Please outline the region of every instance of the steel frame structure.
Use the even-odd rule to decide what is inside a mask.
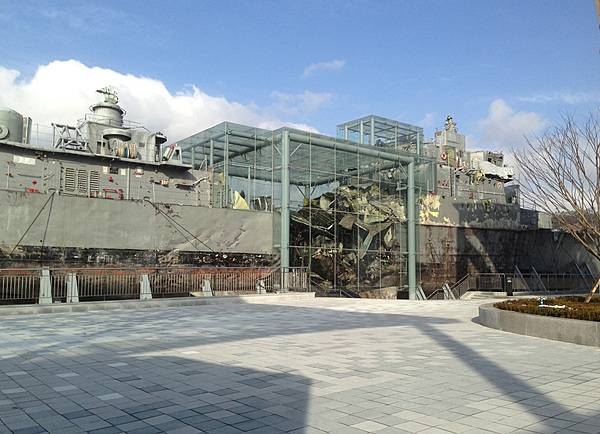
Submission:
[[[417,210],[420,193],[434,190],[435,180],[434,161],[421,156],[422,128],[374,116],[369,116],[337,127],[346,134],[337,138],[287,127],[271,130],[224,122],[179,141],[185,162],[195,165],[204,165],[213,169],[223,182],[226,200],[223,206],[231,206],[228,191],[246,188],[249,203],[262,196],[271,196],[270,212],[279,210],[279,223],[274,230],[279,241],[280,263],[282,270],[290,267],[290,249],[300,247],[290,244],[290,213],[315,200],[316,196],[333,190],[334,198],[339,187],[360,188],[366,184],[377,187],[379,191],[385,191],[405,207],[406,243],[401,255],[406,258],[407,285],[410,299],[415,299],[417,286]],[[369,129],[367,144],[349,140],[350,133],[357,129],[364,139],[364,127]],[[308,248],[309,253],[325,246],[311,244]],[[282,273],[282,290],[286,288],[285,273]],[[357,248],[355,254],[365,254]],[[370,251],[375,257],[378,252]]]

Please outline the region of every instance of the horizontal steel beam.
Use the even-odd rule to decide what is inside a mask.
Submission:
[[[290,141],[295,142],[309,144],[319,147],[336,150],[360,154],[377,158],[388,161],[400,161],[408,163],[416,162],[416,157],[399,155],[379,150],[342,142],[333,142],[318,137],[306,136],[294,133],[290,133]]]

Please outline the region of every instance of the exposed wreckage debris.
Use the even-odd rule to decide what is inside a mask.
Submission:
[[[324,289],[335,287],[357,290],[363,287],[376,287],[403,286],[405,278],[405,252],[406,246],[402,244],[402,225],[406,220],[404,205],[395,197],[384,192],[375,184],[366,184],[359,186],[343,186],[309,201],[299,210],[291,214],[293,239],[292,241],[294,262],[308,264],[317,284]]]
[[[512,273],[516,268],[548,273],[578,271],[590,260],[574,242],[556,245],[550,222],[540,213],[520,207],[519,186],[513,182],[513,169],[505,166],[503,153],[487,151],[466,151],[464,135],[460,134],[453,119],[449,116],[442,131],[437,131],[432,141],[423,143],[421,153],[435,161],[436,182],[418,196],[418,232],[419,280],[426,293],[440,287],[444,282],[455,282],[469,273]],[[342,186],[311,200],[291,216],[295,265],[307,265],[321,289],[341,288],[365,295],[374,290],[402,290],[406,284],[406,197],[385,183],[386,188],[379,189],[377,181],[353,186]],[[369,176],[372,181],[399,176],[382,170]],[[385,148],[390,141],[374,141],[376,146]],[[419,152],[418,148],[404,145],[406,149]],[[369,131],[368,125],[359,129]]]

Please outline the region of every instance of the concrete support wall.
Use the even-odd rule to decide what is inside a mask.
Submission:
[[[454,282],[469,273],[513,273],[516,265],[524,272],[534,268],[539,273],[565,273],[574,274],[578,272],[575,264],[581,266],[586,263],[594,275],[600,272],[600,265],[578,242],[568,235],[544,229],[534,230],[521,230],[489,229],[434,225],[420,225],[419,246],[419,258],[421,274],[421,280],[426,288],[440,287],[446,281]]]

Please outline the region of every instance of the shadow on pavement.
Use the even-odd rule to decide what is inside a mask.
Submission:
[[[0,350],[0,432],[8,430],[25,434],[45,431],[63,433],[99,430],[103,433],[120,432],[193,432],[199,430],[213,433],[238,432],[264,433],[308,430],[307,417],[311,386],[316,382],[282,364],[257,368],[245,366],[243,352],[233,360],[220,360],[216,363],[204,360],[203,348],[215,344],[289,335],[345,330],[361,333],[361,329],[396,327],[413,328],[428,336],[526,411],[540,416],[540,406],[551,406],[554,414],[566,413],[569,409],[554,401],[537,388],[438,328],[458,322],[457,320],[414,315],[344,311],[345,306],[326,308],[255,304],[156,309],[145,311],[119,311],[4,318],[5,342]],[[178,351],[186,356],[176,357],[168,353],[188,347],[189,351]],[[547,420],[540,422],[550,430],[556,428]]]

